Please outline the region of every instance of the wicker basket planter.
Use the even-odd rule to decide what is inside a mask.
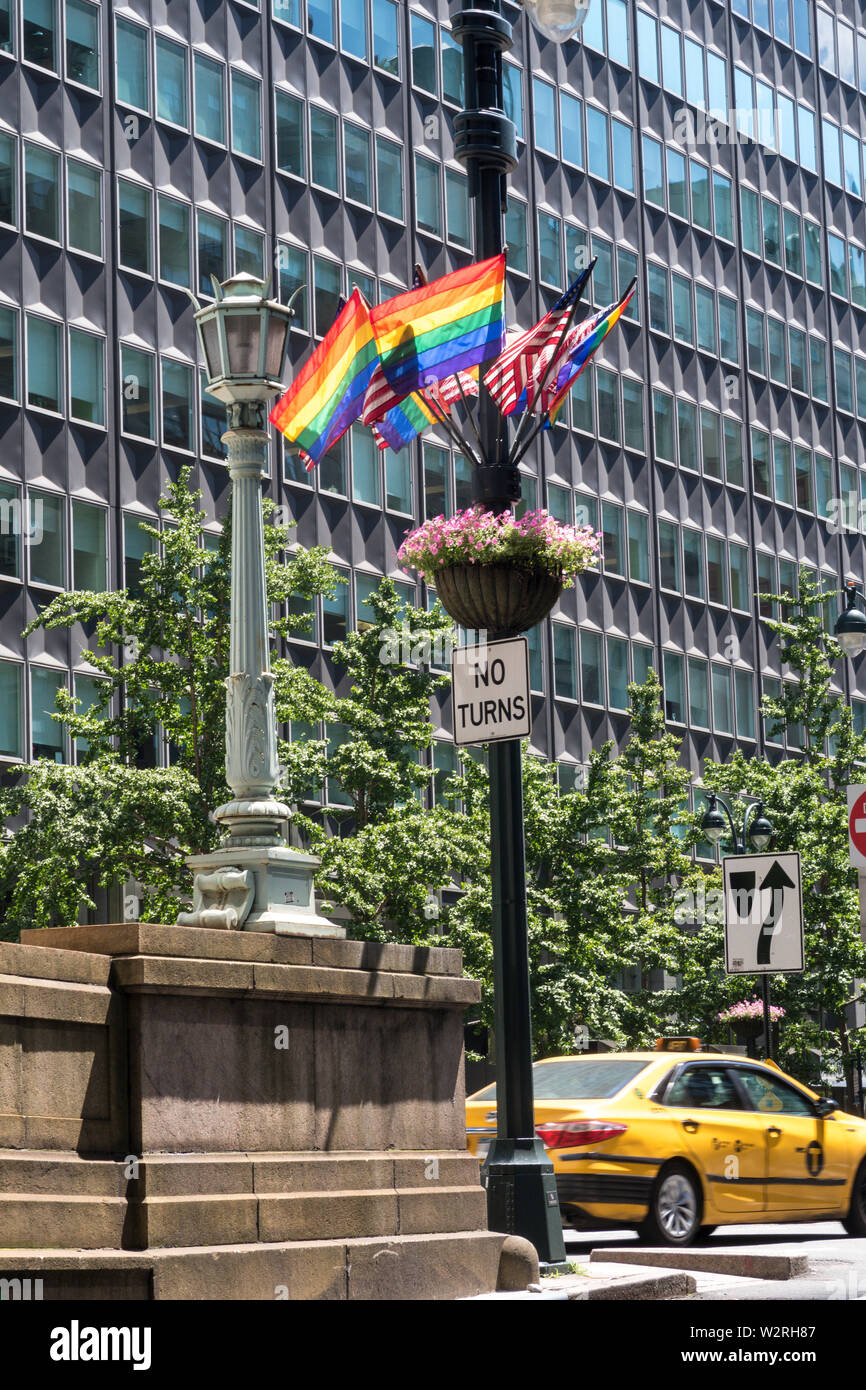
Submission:
[[[446,611],[461,626],[471,629],[483,629],[493,636],[513,635],[530,629],[548,614],[559,598],[563,588],[563,577],[539,565],[520,565],[511,560],[482,564],[467,564],[442,567],[435,575],[436,590]]]

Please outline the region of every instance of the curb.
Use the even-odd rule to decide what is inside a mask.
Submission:
[[[774,1280],[788,1280],[808,1274],[808,1259],[803,1255],[759,1254],[737,1252],[684,1249],[650,1249],[641,1247],[640,1251],[608,1248],[591,1250],[589,1258],[592,1264],[613,1263],[625,1265],[657,1266],[681,1271],[690,1270],[702,1273],[715,1273],[755,1279]]]

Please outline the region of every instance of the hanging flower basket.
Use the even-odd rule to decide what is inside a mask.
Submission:
[[[763,1004],[761,1000],[753,999],[740,1001],[727,1007],[717,1015],[718,1021],[734,1028],[739,1039],[743,1043],[763,1035]],[[770,1010],[771,1025],[775,1028],[785,1015],[785,1011],[783,1007],[771,1005]]]
[[[527,512],[518,522],[510,512],[498,515],[476,506],[446,519],[443,515],[429,520],[407,536],[397,556],[404,568],[416,570],[436,591],[449,615],[466,628],[484,630],[495,636],[519,633],[533,627],[552,609],[564,588],[572,586],[574,576],[597,562],[600,537],[589,528],[564,527],[545,511]]]

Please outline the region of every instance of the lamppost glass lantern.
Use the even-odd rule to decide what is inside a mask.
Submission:
[[[853,657],[860,655],[866,648],[866,613],[856,604],[860,595],[858,585],[853,581],[849,580],[844,587],[847,600],[847,606],[838,618],[834,627],[834,634],[846,655]]]
[[[281,378],[291,315],[289,308],[266,298],[268,283],[241,272],[221,285],[214,279],[215,303],[198,309],[195,318],[208,375],[208,391],[227,405],[269,400],[284,390]]]
[[[727,832],[728,827],[724,816],[717,806],[717,797],[711,793],[708,797],[708,806],[701,823],[701,829],[706,839],[713,845],[718,845]]]
[[[522,0],[534,25],[540,33],[555,43],[561,44],[574,37],[583,25],[589,8],[590,0]]]

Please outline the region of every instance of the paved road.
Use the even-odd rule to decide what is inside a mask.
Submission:
[[[805,1225],[779,1225],[731,1226],[715,1231],[702,1248],[714,1251],[734,1250],[738,1252],[802,1254],[810,1261],[807,1276],[787,1281],[769,1281],[738,1278],[722,1274],[699,1274],[697,1298],[723,1300],[866,1300],[866,1239],[849,1238],[838,1221]],[[598,1232],[565,1232],[566,1253],[570,1259],[588,1258],[591,1249],[606,1246],[639,1246],[635,1232],[606,1230]]]

